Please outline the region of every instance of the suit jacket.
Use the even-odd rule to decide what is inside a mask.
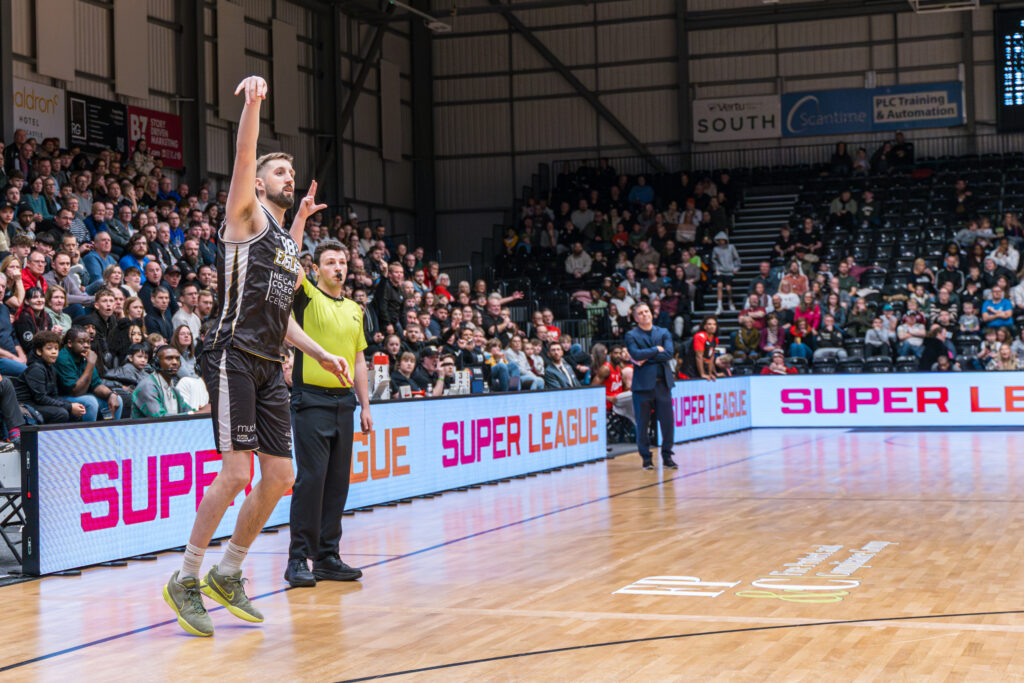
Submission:
[[[669,389],[673,386],[674,380],[669,361],[673,358],[674,352],[671,334],[665,328],[654,326],[648,333],[637,327],[629,331],[625,338],[628,352],[634,362],[633,391],[654,391],[658,376],[662,376]],[[661,346],[665,350],[658,352],[657,346]],[[638,366],[635,361],[646,361]]]
[[[563,361],[563,367],[567,370],[568,376],[554,365],[549,362],[546,366],[544,374],[545,389],[559,389],[576,387],[580,386],[576,378],[572,367]]]

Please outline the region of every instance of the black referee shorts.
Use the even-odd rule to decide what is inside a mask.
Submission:
[[[292,458],[292,440],[290,412],[290,394],[284,379],[281,363],[266,359],[229,346],[229,348],[205,352],[201,358],[202,375],[210,396],[212,420],[217,451],[221,453],[232,451],[254,451],[280,457]]]

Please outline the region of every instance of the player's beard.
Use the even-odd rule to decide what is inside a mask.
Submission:
[[[294,193],[290,196],[285,194],[283,188],[278,194],[272,194],[268,191],[266,194],[267,201],[268,201],[285,210],[290,209],[294,204]]]

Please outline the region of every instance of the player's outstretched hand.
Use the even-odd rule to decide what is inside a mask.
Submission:
[[[247,105],[255,104],[260,100],[266,99],[268,91],[268,84],[261,76],[249,76],[239,83],[234,92],[237,95],[244,92],[246,106]]]
[[[317,188],[317,183],[314,178],[311,183],[307,193],[301,201],[297,210],[297,214],[305,219],[322,210],[327,208],[327,204],[316,204],[315,195]]]
[[[352,387],[353,383],[350,377],[350,369],[347,360],[341,357],[330,354],[326,354],[319,362],[322,367],[337,377],[345,384]]]

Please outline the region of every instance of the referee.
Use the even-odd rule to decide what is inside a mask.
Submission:
[[[345,385],[318,363],[296,349],[291,404],[297,471],[291,501],[289,562],[283,578],[294,587],[315,586],[317,580],[353,581],[362,576],[361,570],[347,565],[340,559],[341,518],[348,494],[353,442],[353,415],[357,399],[360,406],[360,426],[364,434],[372,429],[367,372],[363,351],[367,346],[363,331],[363,313],[357,302],[342,297],[342,287],[347,275],[348,251],[337,241],[325,241],[315,249],[313,269],[317,276],[316,286],[305,276],[294,297],[293,314],[305,332],[330,352],[346,359],[353,370],[354,389]],[[306,562],[313,558],[313,572]]]

